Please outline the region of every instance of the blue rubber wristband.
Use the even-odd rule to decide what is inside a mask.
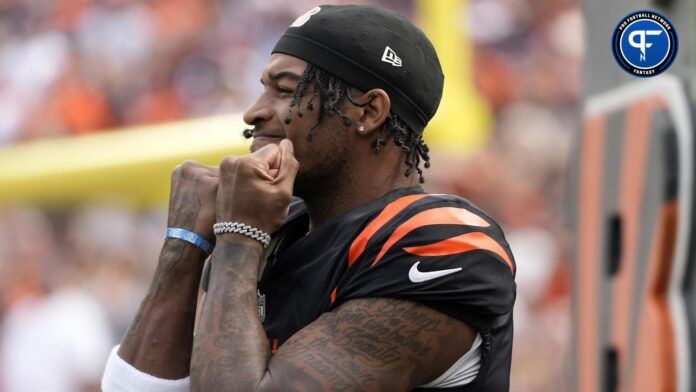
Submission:
[[[177,228],[167,228],[166,234],[166,238],[174,238],[183,240],[188,242],[196,246],[202,250],[208,255],[209,255],[213,252],[214,246],[209,243],[206,239],[199,235],[191,231],[185,229]]]

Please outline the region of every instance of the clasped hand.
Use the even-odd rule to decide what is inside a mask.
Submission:
[[[295,158],[292,143],[285,138],[279,145],[269,144],[251,154],[243,156],[229,156],[222,161],[219,168],[210,167],[189,161],[177,166],[172,175],[168,226],[191,230],[211,240],[214,238],[212,227],[215,222],[236,221],[255,227],[269,234],[281,227],[287,216],[291,199],[294,181],[300,164]]]

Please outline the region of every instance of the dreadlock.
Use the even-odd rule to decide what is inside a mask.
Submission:
[[[305,110],[314,111],[314,102],[318,97],[318,120],[307,133],[307,140],[311,141],[315,131],[327,114],[337,114],[346,128],[352,124],[352,120],[341,112],[338,106],[347,100],[352,104],[360,107],[368,105],[376,96],[371,94],[366,103],[361,104],[354,101],[351,92],[352,87],[342,79],[309,63],[297,85],[284,122],[289,125],[292,120],[293,108],[298,107],[297,115],[302,118]],[[415,132],[409,127],[394,113],[390,111],[384,124],[372,144],[373,151],[378,154],[387,143],[390,137],[394,138],[395,144],[406,151],[405,163],[408,167],[404,174],[407,178],[416,170],[419,176],[419,182],[423,184],[425,180],[420,164],[421,158],[424,162],[424,167],[429,169],[430,165],[429,149],[422,138],[422,132]],[[314,83],[314,92],[304,107],[302,101],[306,88]],[[251,138],[251,131],[246,129],[244,135]]]

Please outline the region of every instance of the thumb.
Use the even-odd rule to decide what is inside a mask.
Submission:
[[[268,144],[259,149],[250,155],[263,167],[263,168],[270,176],[272,178],[276,177],[279,167],[281,159],[281,152],[279,147],[275,144]]]
[[[271,143],[262,147],[250,155],[263,161],[268,163],[269,167],[273,168],[273,167],[277,168],[279,163],[280,155],[280,150],[278,145]]]
[[[287,139],[283,139],[279,144],[281,160],[276,183],[288,183],[293,184],[299,168],[299,163],[295,157],[294,152],[294,147],[291,141]]]

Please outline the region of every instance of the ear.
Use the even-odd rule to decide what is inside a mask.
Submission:
[[[353,100],[358,106],[358,116],[356,116],[357,122],[355,125],[356,131],[361,136],[370,135],[380,130],[385,122],[390,111],[390,100],[388,95],[383,89],[372,89],[358,96],[354,96]]]

